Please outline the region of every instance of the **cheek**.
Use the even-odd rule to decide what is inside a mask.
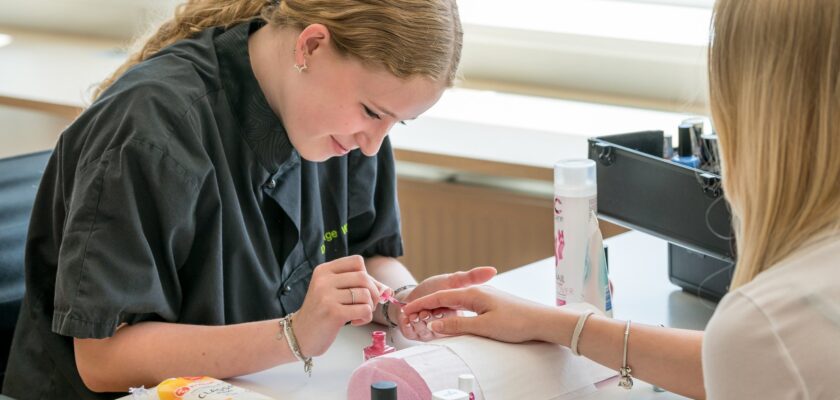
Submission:
[[[360,132],[364,132],[369,122],[367,119],[362,116],[358,115],[359,113],[347,108],[339,108],[324,119],[325,125],[329,124],[329,133],[335,135],[352,135]]]

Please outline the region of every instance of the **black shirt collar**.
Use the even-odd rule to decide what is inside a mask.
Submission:
[[[215,43],[221,73],[222,85],[234,116],[244,138],[254,152],[259,163],[271,174],[276,174],[289,159],[298,159],[280,118],[274,113],[265,97],[253,72],[248,51],[248,36],[265,24],[262,20],[255,20],[249,23],[241,23],[216,36]]]

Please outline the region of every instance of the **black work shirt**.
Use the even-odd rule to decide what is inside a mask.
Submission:
[[[387,139],[376,157],[366,157],[357,150],[319,164],[302,160],[290,142],[280,119],[272,112],[252,72],[247,47],[248,35],[262,25],[255,21],[225,29],[210,29],[181,41],[130,69],[62,134],[43,177],[33,212],[26,251],[26,294],[16,332],[4,389],[13,398],[114,398],[93,393],[83,385],[74,362],[73,338],[105,338],[113,335],[119,324],[152,321],[209,325],[232,324],[280,317],[301,307],[315,265],[350,254],[400,256],[402,251],[392,150]]]

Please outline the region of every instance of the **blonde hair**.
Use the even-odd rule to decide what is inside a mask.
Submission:
[[[837,231],[840,227],[840,2],[829,0],[719,0],[715,8],[709,52],[709,72],[711,109],[721,148],[723,187],[733,211],[737,241],[738,259],[731,288],[743,285],[819,235]]]
[[[95,99],[130,67],[147,59],[167,46],[211,27],[228,27],[260,17],[269,24],[302,29],[312,24],[321,24],[329,28],[334,46],[342,54],[355,57],[367,65],[382,66],[397,77],[426,76],[450,86],[454,83],[461,52],[463,33],[455,0],[285,0],[274,2],[263,0],[189,0],[177,7],[173,18],[165,22],[109,77],[98,86],[94,94]]]

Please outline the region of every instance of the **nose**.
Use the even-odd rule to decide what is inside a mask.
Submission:
[[[388,124],[382,124],[374,127],[365,133],[361,133],[361,140],[358,140],[362,153],[369,157],[376,155],[381,147],[381,146],[385,138],[394,124],[390,123]]]

